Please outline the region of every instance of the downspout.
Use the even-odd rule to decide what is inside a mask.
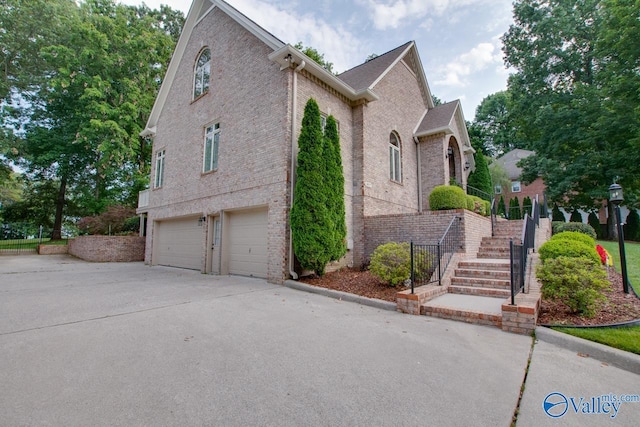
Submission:
[[[293,206],[294,198],[294,192],[296,180],[297,152],[296,138],[297,104],[297,75],[306,65],[304,60],[293,70],[292,95],[292,107],[291,136],[291,169],[290,176],[291,180],[290,199],[290,211]],[[294,269],[294,262],[293,239],[290,218],[289,219],[290,230],[289,249],[289,274],[293,280],[297,280],[298,276]]]
[[[423,199],[422,190],[421,163],[421,158],[419,144],[419,139],[415,136],[413,137],[417,152],[417,160],[418,192],[418,212],[422,213],[423,209],[422,200]]]

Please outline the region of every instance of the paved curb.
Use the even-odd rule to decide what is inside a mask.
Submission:
[[[536,339],[562,347],[566,349],[580,353],[587,354],[591,357],[610,364],[627,371],[640,375],[640,355],[638,355],[601,344],[556,331],[545,327],[537,327],[535,330]]]
[[[298,290],[322,295],[328,297],[341,300],[360,304],[384,310],[393,311],[397,311],[397,304],[390,302],[366,297],[320,287],[309,285],[298,281],[286,280],[283,286]]]

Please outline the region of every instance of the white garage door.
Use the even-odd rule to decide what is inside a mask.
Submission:
[[[198,217],[187,218],[157,222],[155,228],[153,262],[154,264],[199,270],[201,269],[203,249],[204,227],[198,223]]]
[[[256,211],[233,213],[229,215],[229,245],[230,249],[229,254],[229,272],[233,274],[258,277],[263,278],[267,278],[267,260],[268,256],[267,249],[267,210],[258,210]]]

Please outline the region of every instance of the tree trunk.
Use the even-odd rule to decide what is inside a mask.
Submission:
[[[66,184],[67,181],[66,176],[63,176],[60,183],[60,187],[56,203],[56,210],[53,230],[51,238],[53,240],[61,240],[62,236],[61,235],[62,219],[65,202]]]

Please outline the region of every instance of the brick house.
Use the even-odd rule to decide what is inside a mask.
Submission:
[[[153,141],[151,187],[140,195],[138,213],[145,218],[146,263],[196,269],[205,273],[246,275],[266,278],[277,283],[295,275],[288,217],[296,178],[297,143],[304,107],[310,98],[316,99],[324,116],[333,115],[338,121],[344,174],[348,251],[340,265],[360,265],[367,260],[365,228],[368,220],[387,215],[415,215],[428,209],[428,196],[433,186],[447,184],[452,176],[465,185],[468,173],[476,166],[459,100],[435,107],[415,43],[410,42],[337,76],[328,72],[290,44],[284,43],[222,0],[194,0],[143,135]]]
[[[546,187],[541,176],[527,185],[521,182],[522,168],[518,167],[518,162],[534,154],[532,151],[521,149],[513,149],[495,160],[495,163],[504,168],[511,182],[510,188],[503,188],[499,185],[495,186],[494,190],[496,199],[503,195],[507,207],[511,199],[517,198],[521,207],[525,198],[528,197],[533,201],[537,195],[541,204],[544,199],[544,195]]]

